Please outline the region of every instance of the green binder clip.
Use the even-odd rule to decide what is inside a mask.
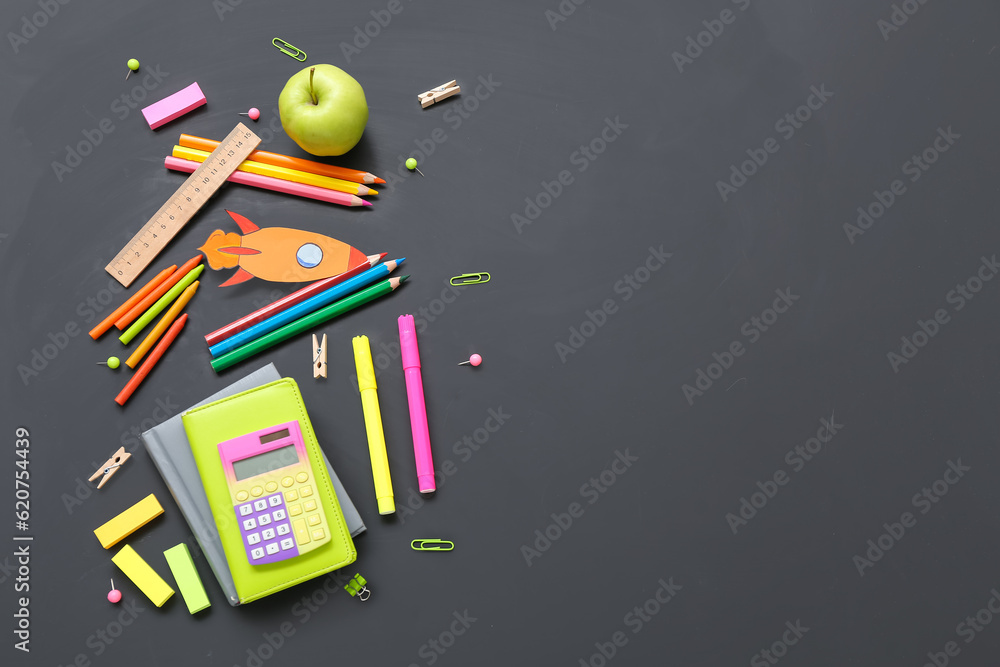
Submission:
[[[370,597],[371,591],[366,587],[367,582],[358,572],[354,577],[344,588],[353,597],[357,596],[358,600],[365,601]]]
[[[411,542],[411,548],[420,551],[450,551],[454,549],[454,543],[451,541],[432,538],[430,539],[416,539]]]

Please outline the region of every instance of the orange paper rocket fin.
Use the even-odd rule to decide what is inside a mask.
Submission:
[[[228,246],[219,248],[217,252],[234,255],[254,255],[261,254],[262,251],[251,248],[246,248],[239,246]]]
[[[234,275],[224,282],[220,284],[220,287],[238,284],[254,278],[255,276],[244,269],[241,266]]]
[[[248,219],[241,215],[228,210],[225,210],[240,228],[243,234],[248,234],[259,230],[260,228]]]

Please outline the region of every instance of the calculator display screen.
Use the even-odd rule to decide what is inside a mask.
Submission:
[[[233,470],[237,481],[241,481],[255,476],[298,463],[298,457],[293,444],[270,451],[266,453],[246,458],[232,463]]]

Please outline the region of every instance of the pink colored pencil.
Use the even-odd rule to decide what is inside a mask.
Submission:
[[[356,196],[320,187],[293,182],[246,172],[236,171],[226,179],[231,182],[313,199],[346,206],[372,206],[371,203]],[[169,156],[164,159],[166,168],[176,171],[191,173],[195,171],[201,163]]]
[[[272,316],[360,273],[367,270],[384,259],[386,252],[376,255],[368,255],[368,261],[361,263],[345,272],[310,284],[264,307],[205,336],[205,340],[210,347]]]

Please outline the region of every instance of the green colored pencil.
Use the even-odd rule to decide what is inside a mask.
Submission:
[[[201,264],[191,270],[175,285],[134,322],[119,338],[122,343],[127,345],[161,312],[166,308],[191,284],[196,280],[205,268],[205,264]]]
[[[400,277],[389,278],[348,296],[300,318],[216,358],[210,362],[213,368],[217,373],[231,366],[309,329],[332,319],[362,305],[392,292],[410,276],[405,275]]]

